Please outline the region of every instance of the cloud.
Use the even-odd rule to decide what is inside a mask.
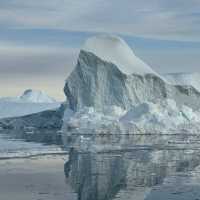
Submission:
[[[42,75],[53,74],[65,74],[66,78],[71,71],[75,65],[75,62],[78,55],[79,50],[75,48],[55,48],[57,47],[51,48],[43,46],[17,46],[6,44],[2,45],[0,42],[0,75],[12,74],[22,76],[35,76],[38,74]]]
[[[22,46],[4,43],[0,43],[0,95],[7,96],[13,96],[19,95],[28,88],[31,88],[45,91],[50,95],[58,99],[63,100],[64,96],[63,89],[65,80],[72,70],[73,70],[79,50],[75,48],[59,48],[55,47],[35,46]]]
[[[9,28],[47,28],[64,29],[70,31],[114,32],[118,33],[158,38],[182,40],[200,40],[200,29],[199,25],[200,15],[200,0],[151,0],[152,1],[146,0],[109,0],[111,1],[103,0],[78,0],[74,1],[68,0],[45,0],[41,1],[37,0],[32,1],[20,0],[0,0],[0,25]]]

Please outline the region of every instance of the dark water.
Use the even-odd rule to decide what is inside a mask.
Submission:
[[[170,135],[171,134],[159,135],[155,134],[128,136],[104,136],[100,135],[86,136],[85,134],[81,136],[70,136],[70,141],[72,145],[69,162],[65,166],[65,172],[72,187],[77,194],[79,200],[125,200],[129,199],[134,200],[196,200],[200,199],[200,154],[199,135],[176,134]]]

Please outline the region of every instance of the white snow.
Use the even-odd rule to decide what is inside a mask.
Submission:
[[[88,39],[85,44],[83,48],[84,51],[90,52],[94,54],[101,59],[114,64],[124,73],[129,75],[132,74],[137,74],[141,75],[150,74],[157,74],[151,68],[134,54],[131,48],[127,45],[125,41],[120,38],[116,36],[108,35],[101,35],[99,36],[95,36]]]
[[[66,112],[67,119],[64,120],[63,131],[69,127],[77,133],[83,134],[114,133],[114,134],[121,133],[121,134],[129,132],[130,134],[134,134],[139,132],[150,133],[173,133],[182,132],[185,130],[189,132],[199,132],[200,116],[200,111],[195,111],[188,107],[184,105],[179,107],[174,100],[170,99],[166,99],[168,100],[157,102],[158,103],[146,102],[142,103],[131,108],[130,110],[126,111],[116,107],[110,108],[110,112],[104,113],[95,111],[95,109],[91,107],[86,107],[74,113],[67,111]],[[114,110],[114,112],[111,111]]]
[[[192,86],[198,90],[199,92],[200,90],[200,73],[170,73],[172,74],[168,74],[164,75],[165,79],[170,83],[174,85],[188,85]]]
[[[174,100],[168,99],[164,101],[156,103],[146,102],[144,103],[134,107],[127,112],[124,116],[120,118],[120,122],[126,127],[129,125],[133,125],[137,126],[140,130],[145,130],[149,131],[154,130],[162,131],[173,130],[178,130],[178,127],[188,125],[194,123],[200,123],[200,112],[198,111],[194,111],[190,108],[184,105],[179,108]]]

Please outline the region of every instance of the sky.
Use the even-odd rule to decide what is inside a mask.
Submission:
[[[159,73],[186,72],[200,72],[200,0],[92,0],[6,0],[0,0],[0,96],[13,96],[20,95],[24,90],[29,88],[42,90],[59,100],[64,100],[63,88],[66,79],[76,64],[76,60],[80,49],[86,39],[91,36],[104,33],[120,35],[131,47],[136,55],[148,64]]]

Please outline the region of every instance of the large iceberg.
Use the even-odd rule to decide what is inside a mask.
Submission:
[[[134,53],[121,38],[113,36],[104,35],[93,37],[87,40],[86,43],[80,52],[77,64],[71,75],[67,79],[64,90],[69,104],[67,114],[70,110],[75,114],[70,114],[71,118],[64,119],[63,129],[69,126],[86,130],[98,130],[106,129],[114,124],[118,124],[120,131],[123,126],[132,125],[131,130],[134,132],[139,129],[145,132],[158,130],[160,132],[168,130],[172,131],[185,129],[186,126],[191,127],[191,124],[199,124],[200,93],[197,89],[190,85],[174,84],[167,78],[159,75],[139,58]]]
[[[66,82],[64,90],[68,100],[70,108],[76,111],[86,106],[89,107],[93,107],[97,110],[104,111],[109,106],[116,106],[127,110],[135,105],[146,101],[153,102],[157,102],[157,100],[174,99],[179,106],[185,104],[194,109],[199,108],[200,104],[199,97],[200,99],[200,92],[191,86],[183,86],[177,85],[175,86],[169,83],[163,78],[155,72],[146,64],[136,56],[123,40],[113,36],[101,36],[89,39],[84,47],[80,52],[77,64],[74,70],[68,78]]]

